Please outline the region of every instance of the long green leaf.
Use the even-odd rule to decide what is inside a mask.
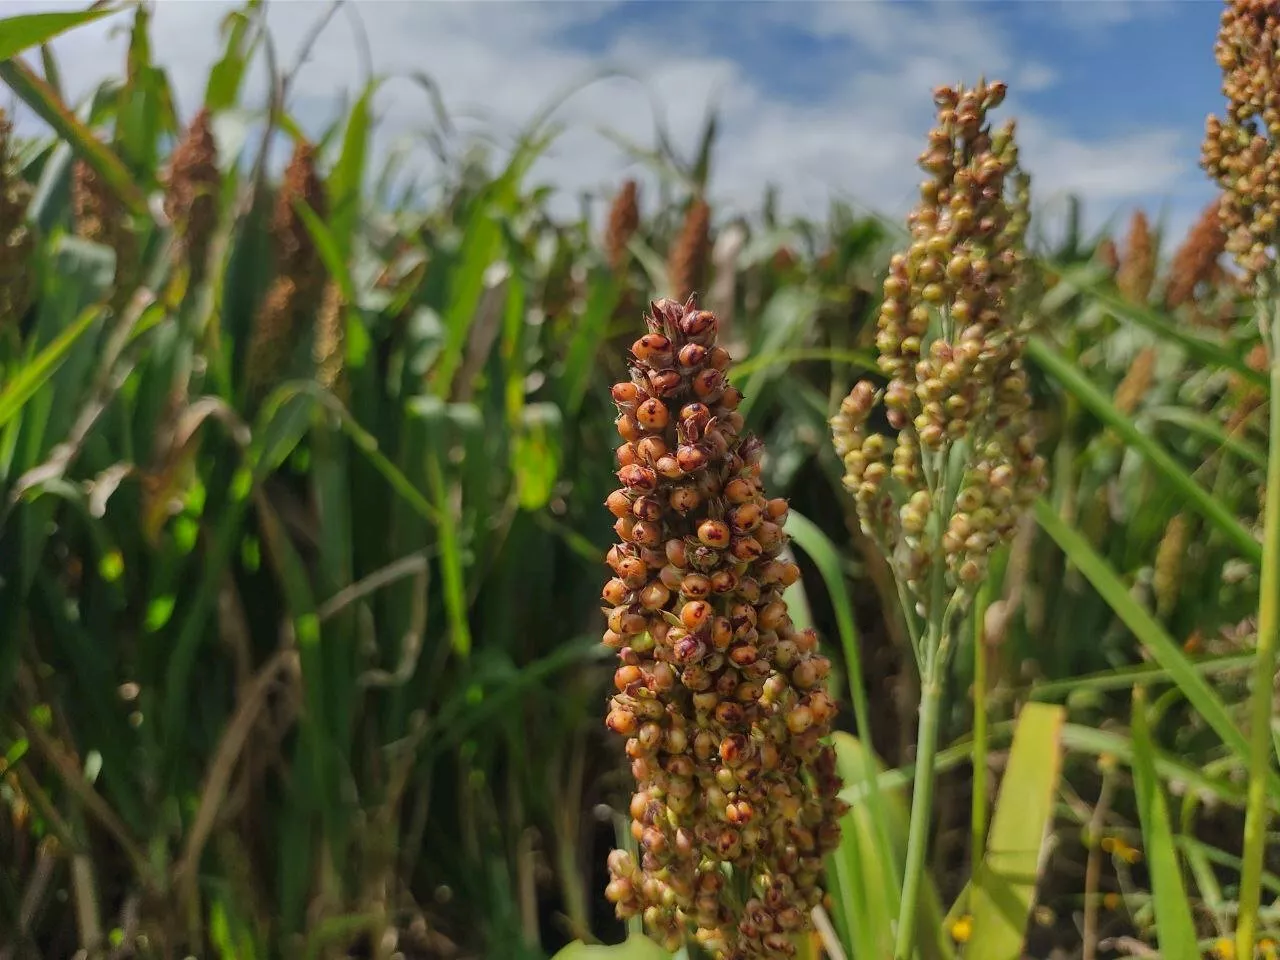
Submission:
[[[1133,691],[1132,726],[1134,749],[1133,770],[1145,851],[1152,886],[1160,955],[1165,960],[1196,960],[1200,955],[1196,942],[1196,931],[1185,889],[1163,790],[1156,779],[1146,701],[1140,686]]]
[[[70,143],[78,156],[86,161],[133,214],[140,217],[151,217],[145,195],[120,159],[96,138],[90,129],[62,103],[53,89],[20,60],[0,61],[0,79],[64,140]]]
[[[1169,674],[1191,704],[1230,749],[1246,764],[1249,753],[1247,741],[1229,714],[1224,703],[1155,618],[1135,600],[1106,559],[1099,555],[1080,533],[1068,527],[1045,500],[1039,499],[1034,506],[1037,521],[1110,606],[1114,612]],[[1280,777],[1273,774],[1269,781],[1272,792],[1280,794]]]
[[[0,426],[4,425],[19,413],[25,404],[58,369],[76,343],[102,315],[105,308],[95,305],[84,309],[74,323],[63,331],[28,363],[18,370],[0,392]]]
[[[1189,332],[1175,321],[1145,306],[1130,302],[1104,286],[1101,278],[1088,276],[1087,268],[1058,268],[1048,264],[1042,264],[1045,270],[1106,307],[1117,316],[1133,322],[1182,347],[1190,357],[1207,366],[1229,369],[1239,374],[1246,382],[1264,389],[1270,388],[1267,375],[1249,367],[1240,354],[1212,341]]]
[[[43,44],[62,33],[81,25],[89,23],[116,12],[112,5],[78,11],[63,11],[18,15],[0,20],[0,61],[15,57],[29,49]]]
[[[1138,429],[1128,416],[1119,411],[1105,394],[1071,363],[1038,338],[1033,337],[1028,341],[1027,354],[1030,359],[1052,376],[1070,393],[1120,436],[1150,464],[1186,502],[1225,535],[1244,557],[1255,563],[1261,562],[1261,545],[1227,507],[1200,486],[1159,443]]]
[[[377,82],[371,82],[365,88],[348,117],[340,156],[329,178],[330,215],[328,221],[341,260],[345,263],[350,259],[361,210],[361,199],[371,127],[371,100],[377,89]]]
[[[966,953],[984,960],[1019,960],[1039,878],[1041,849],[1052,820],[1054,801],[1062,764],[1061,734],[1066,712],[1060,707],[1028,702],[1020,712],[981,867],[976,872],[970,900],[973,917],[973,933]]]

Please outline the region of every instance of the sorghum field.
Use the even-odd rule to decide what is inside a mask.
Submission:
[[[664,202],[618,182],[605,229],[552,215],[527,172],[554,132],[535,122],[500,169],[468,157],[450,166],[430,207],[390,191],[370,149],[372,83],[314,143],[292,121],[258,2],[229,18],[199,111],[181,114],[151,51],[145,6],[118,13],[133,31],[121,77],[82,103],[64,103],[50,40],[111,8],[0,19],[0,81],[46,125],[33,140],[0,123],[0,958],[347,958],[963,960],[1276,957],[1280,935],[1276,664],[1280,609],[1280,449],[1266,426],[1280,415],[1280,3],[1227,0],[1214,52],[1222,69],[1222,109],[1207,120],[1202,165],[1219,195],[1186,238],[1158,238],[1141,211],[1115,237],[1070,230],[1054,250],[1029,240],[1036,171],[1019,163],[1018,133],[995,78],[917,92],[937,115],[918,157],[923,183],[909,220],[889,223],[834,204],[826,222],[720,222],[705,197],[714,124]],[[246,63],[268,58],[273,92],[251,135],[231,145],[218,122],[248,98]]]

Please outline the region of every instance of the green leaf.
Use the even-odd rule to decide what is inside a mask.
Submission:
[[[116,12],[116,7],[104,6],[80,11],[64,11],[18,15],[0,20],[0,60],[7,60],[21,54],[30,48],[43,44],[64,32],[81,25],[95,21]]]
[[[1100,277],[1090,275],[1088,267],[1060,269],[1044,263],[1044,269],[1050,274],[1059,276],[1064,284],[1086,294],[1117,316],[1142,326],[1168,341],[1176,343],[1193,359],[1209,368],[1226,368],[1238,373],[1247,383],[1269,390],[1269,381],[1266,373],[1251,369],[1238,352],[1226,349],[1222,345],[1188,332],[1174,320],[1148,307],[1132,303],[1106,287]]]
[[[1132,729],[1134,748],[1133,771],[1147,865],[1151,880],[1160,955],[1165,960],[1196,960],[1199,956],[1194,919],[1191,913],[1175,845],[1164,793],[1156,778],[1153,760],[1153,750],[1145,696],[1140,686],[1133,690]]]
[[[885,774],[879,774],[880,784],[875,794],[875,807],[861,800],[852,802],[850,810],[841,820],[841,844],[828,860],[827,874],[833,902],[833,923],[849,938],[845,945],[849,957],[888,957],[893,949],[894,925],[899,909],[900,880],[907,842],[909,809],[904,790],[908,780],[902,779],[889,786],[884,781]],[[924,960],[951,960],[954,951],[944,929],[942,905],[935,885],[929,877],[924,878],[916,939]],[[843,732],[836,732],[831,739],[837,755],[837,771],[846,783],[860,780],[868,769],[877,777],[878,765],[875,757],[859,740]],[[888,846],[878,850],[881,834],[888,839]]]
[[[328,220],[340,259],[345,263],[349,260],[361,210],[361,201],[371,125],[370,111],[372,98],[377,88],[376,82],[370,82],[356,102],[348,118],[340,157],[330,176],[328,194],[331,200],[331,208]]]
[[[223,56],[213,67],[208,78],[205,95],[205,105],[213,112],[225,110],[236,105],[249,59],[257,42],[245,42],[252,22],[251,15],[260,9],[262,0],[250,0],[245,11],[232,11],[223,22],[222,30],[226,38]]]
[[[817,293],[806,288],[784,287],[771,298],[762,311],[759,328],[762,332],[752,351],[752,357],[771,357],[794,345],[816,315],[820,302]],[[738,413],[747,418],[765,384],[780,374],[780,368],[772,365],[756,365],[741,384],[743,396]]]
[[[584,314],[575,327],[570,343],[561,380],[565,411],[575,415],[580,409],[596,365],[596,359],[606,331],[620,298],[621,291],[611,272],[598,268],[590,273],[588,292]]]
[[[1266,454],[1258,445],[1239,435],[1231,433],[1209,417],[1186,408],[1174,406],[1161,406],[1148,409],[1145,413],[1155,421],[1178,426],[1242,458],[1259,467],[1266,467]]]
[[[334,233],[328,226],[305,201],[299,199],[294,202],[294,207],[304,224],[330,277],[337,283],[346,302],[353,303],[356,299],[351,276],[341,247]]]
[[[70,143],[78,156],[86,161],[135,216],[151,218],[145,195],[119,158],[96,138],[88,126],[64,105],[51,86],[35,74],[20,60],[0,61],[0,79],[64,140]]]
[[[642,935],[629,936],[624,943],[616,945],[588,945],[578,940],[565,947],[554,956],[552,960],[671,960],[671,955],[652,940]]]
[[[9,380],[0,393],[0,426],[4,425],[21,411],[25,403],[53,376],[74,346],[102,315],[105,309],[100,306],[91,306],[84,309],[74,323],[62,332],[30,361],[21,367]]]
[[[539,403],[523,408],[522,422],[514,442],[512,468],[516,481],[518,500],[524,510],[539,510],[550,500],[559,474],[563,425],[560,409],[553,404]]]
[[[983,862],[975,873],[970,898],[974,926],[967,954],[985,960],[1017,960],[1022,954],[1027,925],[1035,899],[1043,844],[1052,820],[1056,792],[1062,765],[1061,735],[1066,713],[1061,707],[1028,702],[1019,713],[1013,741],[993,817]]]
[[[1094,550],[1082,534],[1068,526],[1042,498],[1037,500],[1034,510],[1037,521],[1110,606],[1113,611],[1168,673],[1191,704],[1223,741],[1243,762],[1247,762],[1248,744],[1218,695],[1156,619],[1135,600],[1110,564]],[[1271,790],[1280,795],[1280,777],[1273,772],[1269,780]]]
[[[1074,365],[1058,354],[1041,339],[1032,336],[1027,345],[1027,356],[1055,379],[1073,396],[1120,436],[1152,466],[1187,503],[1226,536],[1245,558],[1255,563],[1261,562],[1261,545],[1239,521],[1230,509],[1199,485],[1158,442],[1138,429],[1130,418],[1115,407],[1111,400]]]

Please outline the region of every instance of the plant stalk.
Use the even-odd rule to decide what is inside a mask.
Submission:
[[[988,758],[987,665],[988,655],[985,633],[985,620],[991,588],[989,579],[984,580],[975,598],[973,609],[973,715],[971,832],[970,843],[971,878],[975,878],[983,857],[986,833],[988,800]]]
[[[904,877],[896,935],[894,960],[911,960],[915,944],[914,939],[920,892],[925,866],[930,828],[934,785],[938,722],[945,665],[943,617],[935,610],[929,630],[926,671],[922,685],[915,769]]]
[[[1271,773],[1272,743],[1270,727],[1276,659],[1276,637],[1280,615],[1280,442],[1273,434],[1269,441],[1263,549],[1257,637],[1250,707],[1249,779],[1247,789],[1243,857],[1236,936],[1236,956],[1253,957],[1268,820],[1266,797],[1267,781]],[[1280,422],[1280,305],[1272,295],[1265,302],[1270,368],[1269,422],[1273,427]]]

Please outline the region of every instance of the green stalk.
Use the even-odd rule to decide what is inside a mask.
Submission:
[[[1270,727],[1276,657],[1276,637],[1280,612],[1280,442],[1272,435],[1269,442],[1262,565],[1257,637],[1250,707],[1249,779],[1247,788],[1243,859],[1236,937],[1236,955],[1243,958],[1253,956],[1257,915],[1260,902],[1263,859],[1267,840],[1268,812],[1266,801],[1267,781],[1271,772],[1272,745]],[[1280,310],[1274,297],[1267,297],[1265,305],[1270,355],[1270,374],[1269,423],[1274,427],[1280,421]]]
[[[923,676],[913,791],[910,815],[904,877],[894,952],[895,960],[910,960],[913,951],[917,912],[927,852],[931,818],[937,747],[937,730],[945,667],[944,644],[944,616],[936,610],[932,613],[926,652],[926,670]]]
[[[991,590],[989,579],[984,580],[975,598],[973,610],[973,717],[971,839],[970,844],[971,876],[975,876],[982,859],[985,842],[988,797],[987,790],[988,719],[987,704],[987,655],[984,623]]]

